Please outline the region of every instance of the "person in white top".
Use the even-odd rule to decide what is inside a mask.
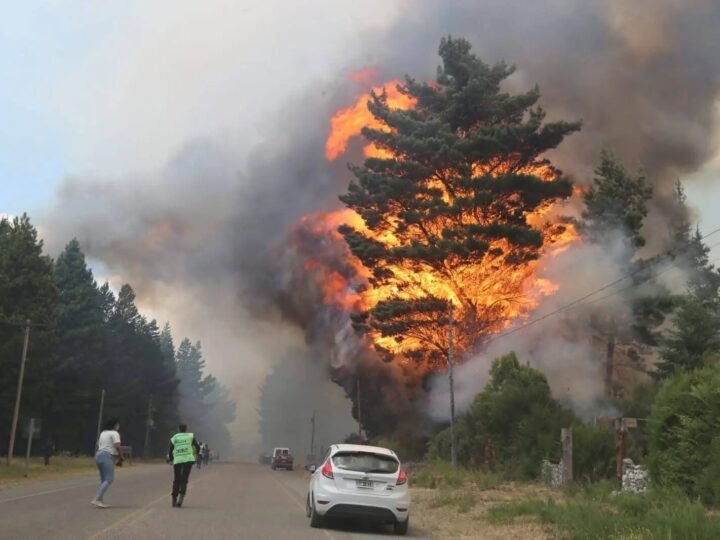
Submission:
[[[106,422],[98,440],[95,460],[100,476],[100,484],[95,497],[91,502],[92,505],[101,508],[109,507],[103,501],[104,495],[107,490],[114,479],[115,456],[119,456],[119,461],[122,462],[121,448],[121,441],[119,433],[119,422],[117,418],[113,418]]]

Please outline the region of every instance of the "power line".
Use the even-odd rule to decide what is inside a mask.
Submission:
[[[551,317],[571,309],[577,306],[596,295],[628,279],[648,270],[668,256],[676,256],[685,251],[692,245],[686,244],[684,248],[680,249],[670,250],[661,255],[646,266],[637,269],[577,299],[535,319],[530,320],[523,324],[514,328],[499,333],[493,336],[484,343],[484,346],[498,339],[513,334],[536,324]],[[623,291],[631,289],[644,282],[663,274],[669,270],[677,267],[671,267],[658,273],[650,275],[636,283],[633,283],[629,286],[592,301],[593,302],[608,298]],[[720,231],[720,227],[699,238],[699,240],[704,240]],[[720,242],[708,247],[709,250],[719,245]],[[715,260],[710,263],[714,264]]]

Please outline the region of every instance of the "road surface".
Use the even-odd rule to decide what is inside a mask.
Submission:
[[[0,539],[49,539],[176,540],[259,539],[338,540],[395,538],[390,528],[352,523],[336,523],[325,529],[311,529],[305,514],[305,498],[307,481],[301,472],[271,471],[268,466],[240,463],[213,463],[209,467],[192,471],[187,495],[183,509],[172,508],[169,495],[173,469],[168,465],[141,465],[116,469],[116,480],[106,495],[106,502],[113,507],[99,510],[89,505],[98,483],[96,475],[76,476],[59,480],[36,482],[0,489]],[[411,525],[410,538],[428,538]]]

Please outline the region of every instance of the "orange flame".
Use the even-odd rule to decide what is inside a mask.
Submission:
[[[368,92],[359,97],[352,107],[342,109],[333,115],[331,119],[331,127],[329,136],[326,142],[326,158],[331,161],[336,159],[346,151],[349,140],[361,134],[363,127],[381,129],[385,126],[373,116],[367,108],[367,104],[371,97]],[[375,93],[385,92],[390,106],[397,109],[408,109],[414,107],[415,99],[402,93],[398,89],[399,81],[392,81],[380,87],[372,88]],[[365,155],[369,157],[371,155],[378,157],[380,149],[370,149],[371,145],[365,148]]]
[[[467,334],[499,332],[538,307],[542,298],[557,293],[560,284],[536,276],[547,258],[557,256],[579,240],[579,236],[572,224],[560,224],[554,216],[558,210],[553,205],[540,208],[526,217],[530,224],[544,233],[543,257],[519,266],[505,266],[498,257],[487,257],[478,265],[457,270],[450,277],[421,262],[409,267],[388,263],[393,275],[381,285],[371,284],[370,271],[346,249],[346,264],[354,270],[353,277],[363,282],[363,287],[358,287],[342,274],[329,268],[318,270],[323,265],[316,261],[310,261],[309,267],[320,276],[325,302],[349,311],[367,311],[382,301],[394,298],[409,300],[431,296],[448,299],[459,308],[458,319],[462,318],[464,308],[470,303],[481,312],[491,314],[486,321],[473,320],[465,329]],[[389,129],[371,114],[366,104],[370,98],[369,93],[359,97],[353,106],[338,111],[332,118],[325,154],[328,160],[334,160],[346,152],[351,139],[361,134],[363,128]],[[339,225],[344,224],[387,246],[399,246],[402,242],[389,231],[377,232],[369,230],[360,216],[352,210],[345,209],[320,216],[315,214],[313,219],[333,241],[345,243],[337,229]],[[421,347],[427,336],[409,334],[402,337],[384,336],[371,330],[369,336],[377,347],[390,352],[404,364],[408,363],[406,355]],[[398,91],[398,80],[373,89],[376,93],[385,92],[389,106],[396,109],[409,109],[415,105],[415,99]],[[385,150],[367,144],[363,150],[366,157],[393,157]],[[506,252],[513,248],[504,239],[492,243],[490,251],[499,250]],[[530,171],[541,178],[554,178],[554,170],[540,168]],[[446,337],[438,335],[431,338],[441,341]],[[488,172],[479,169],[474,173],[481,174]],[[436,365],[427,369],[443,369]],[[463,347],[461,335],[458,346]]]

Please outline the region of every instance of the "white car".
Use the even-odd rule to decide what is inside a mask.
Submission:
[[[385,448],[363,445],[337,444],[331,446],[320,465],[309,465],[305,468],[312,473],[306,501],[306,511],[312,527],[322,527],[326,518],[357,518],[392,523],[396,534],[404,535],[408,531],[410,498],[407,477],[395,452]]]

